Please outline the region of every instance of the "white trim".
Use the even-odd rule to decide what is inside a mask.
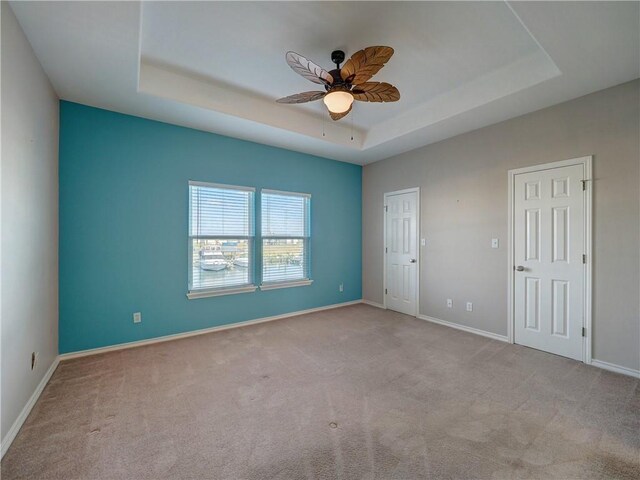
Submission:
[[[511,343],[508,337],[490,332],[447,321],[424,315],[418,315],[418,319],[427,321],[459,330],[471,333],[507,343]],[[640,379],[640,370],[637,370],[603,361],[595,359],[592,359],[590,365],[594,367],[606,370],[612,372],[629,376]],[[380,305],[364,300],[361,303],[368,303],[374,306]]]
[[[583,165],[592,160],[592,156],[585,156],[570,159],[541,164],[509,170],[508,173],[512,175],[535,172],[545,170],[549,170],[561,167],[583,164]]]
[[[314,280],[308,279],[296,281],[287,282],[283,282],[265,283],[259,286],[262,291],[267,291],[277,289],[294,287],[307,286],[312,284]]]
[[[90,349],[74,352],[67,353],[59,355],[60,361],[103,353],[131,348],[185,338],[209,333],[237,328],[306,314],[348,306],[362,303],[361,299],[358,300],[324,306],[267,317],[260,318],[192,331],[164,336],[138,341],[129,342],[110,346]]]
[[[387,309],[386,300],[387,296],[385,292],[387,288],[386,284],[387,280],[386,241],[387,236],[386,231],[387,197],[395,195],[399,195],[409,193],[416,193],[417,197],[416,202],[416,271],[416,317],[420,316],[420,292],[421,262],[421,247],[420,240],[421,236],[420,223],[420,213],[421,199],[420,186],[384,193],[383,204],[383,249],[382,253],[383,257],[383,291],[382,289],[383,301],[382,308]]]
[[[593,231],[592,227],[593,217],[593,191],[592,156],[584,157],[584,178],[586,186],[584,201],[585,208],[584,243],[584,248],[586,256],[584,291],[584,319],[583,323],[587,330],[586,335],[583,339],[583,361],[587,364],[592,364],[593,347],[592,340],[593,325],[592,306],[592,290],[593,252],[592,247]]]
[[[420,313],[420,289],[421,267],[421,258],[422,252],[420,239],[422,235],[421,228],[421,192],[420,187],[415,187],[415,191],[417,192],[416,211],[416,258],[417,262],[416,291],[416,318]]]
[[[309,198],[313,197],[312,196],[312,195],[308,193],[298,192],[284,191],[268,189],[261,189],[260,192],[262,194],[272,194],[276,195],[293,196],[299,196]]]
[[[595,359],[592,359],[591,364],[592,366],[613,372],[626,375],[640,379],[640,370],[637,370],[603,361]]]
[[[226,189],[243,191],[250,192],[254,192],[255,194],[256,188],[254,187],[240,186],[215,183],[206,182],[190,180],[188,182],[188,186],[207,187],[209,188]]]
[[[386,309],[386,307],[382,304],[368,300],[363,299],[361,303],[365,304],[378,308],[382,309]]]
[[[1,443],[0,452],[0,459],[4,456],[14,440],[40,396],[56,369],[59,363],[59,357],[57,356],[41,380],[33,393],[7,433]]]
[[[583,325],[586,329],[586,335],[583,339],[583,362],[587,364],[592,363],[592,263],[592,192],[593,188],[592,163],[592,156],[582,157],[515,169],[508,171],[508,298],[508,343],[514,343],[514,323],[515,319],[514,304],[514,250],[514,201],[515,175],[575,165],[582,165],[584,178],[587,186],[584,197],[585,230],[584,235],[584,252],[586,256],[586,264],[584,270],[584,316]]]
[[[114,351],[189,337],[228,329],[237,328],[299,315],[343,307],[360,303],[379,308],[385,308],[380,304],[367,300],[358,300],[300,311],[217,327],[141,341],[63,354],[56,357],[31,396],[18,417],[1,442],[0,451],[0,459],[5,455],[52,376],[61,361]],[[508,337],[423,315],[417,315],[419,319],[504,342],[510,343]],[[640,379],[640,371],[599,360],[593,359],[590,366]]]
[[[483,330],[451,322],[420,314],[417,318],[427,321],[459,330],[470,333],[478,335],[503,342],[510,343],[507,336],[497,334]]]
[[[412,187],[408,188],[385,193],[385,196],[395,195],[399,195],[407,193],[418,192],[420,191],[420,187]]]
[[[228,295],[238,294],[243,293],[249,293],[254,292],[258,287],[254,285],[250,285],[242,287],[235,288],[231,288],[212,290],[205,290],[201,291],[197,290],[187,293],[186,295],[189,300],[194,299],[210,297]]]
[[[507,290],[508,294],[507,301],[507,334],[508,342],[512,344],[514,343],[514,301],[513,302],[515,277],[514,266],[514,232],[515,224],[513,216],[514,214],[514,195],[513,191],[515,183],[515,174],[508,170],[508,243],[507,250],[508,260],[507,264],[508,272],[508,283]]]

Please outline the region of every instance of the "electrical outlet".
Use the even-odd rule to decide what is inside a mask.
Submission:
[[[133,323],[141,323],[141,312],[135,312],[133,315]]]
[[[466,311],[471,312],[473,310],[473,306],[472,302],[467,302],[466,305]]]
[[[449,308],[453,308],[453,300],[451,299],[447,299],[447,307]]]
[[[339,288],[339,292],[343,292],[344,290],[344,288],[343,283],[340,283]]]
[[[31,370],[33,370],[36,368],[38,360],[38,352],[32,352],[31,359]]]
[[[493,238],[491,241],[491,248],[495,249],[499,248],[499,239],[497,238]]]

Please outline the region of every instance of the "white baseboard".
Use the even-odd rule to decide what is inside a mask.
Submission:
[[[59,357],[56,357],[31,396],[26,404],[1,442],[0,453],[0,458],[2,458],[14,440],[31,411],[57,367],[59,363]]]
[[[203,329],[158,337],[149,339],[90,349],[74,352],[66,353],[58,356],[61,361],[87,356],[136,347],[169,341],[199,335],[257,324],[321,311],[343,307],[362,303],[362,300],[356,300],[347,302],[287,313],[278,315],[239,322]]]
[[[447,321],[424,315],[418,315],[417,318],[441,325],[482,336],[496,340],[506,342],[508,343],[508,336],[501,335],[475,328]]]
[[[69,353],[57,356],[43,377],[16,420],[0,444],[0,459],[4,456],[14,440],[56,369],[60,361],[112,351],[125,349],[199,335],[257,324],[300,315],[338,308],[361,303],[384,309],[383,305],[366,300],[357,300],[267,317],[204,329],[139,341]],[[419,319],[504,342],[508,342],[508,337],[424,315],[417,315]],[[640,371],[599,360],[593,358],[591,365],[595,367],[640,379]]]
[[[508,343],[508,337],[478,329],[438,319],[424,315],[419,315],[418,318],[424,320],[449,327],[501,341]],[[640,378],[640,370],[637,370],[622,366],[599,360],[593,359],[590,364],[595,367],[636,378]],[[362,303],[366,303],[364,299]]]
[[[640,379],[640,370],[631,369],[631,368],[621,366],[607,362],[598,360],[593,358],[590,365],[609,371],[626,375]]]
[[[363,298],[362,303],[378,308],[382,309],[386,309],[384,305],[379,303],[364,299]]]
[[[139,341],[69,353],[57,356],[45,374],[25,406],[2,441],[0,447],[0,458],[2,458],[14,440],[28,416],[57,367],[60,361],[108,352],[168,341],[225,330],[263,323],[280,319],[358,304],[362,303],[361,299],[347,302],[293,312],[215,327]]]

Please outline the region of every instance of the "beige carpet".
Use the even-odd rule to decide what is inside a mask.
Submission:
[[[254,326],[62,362],[2,462],[2,479],[26,478],[33,479],[227,479],[494,478],[640,478],[640,381],[545,353],[492,340],[363,305],[358,305]]]

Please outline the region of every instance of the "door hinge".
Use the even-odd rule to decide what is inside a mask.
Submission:
[[[386,204],[384,207],[385,212],[389,211],[388,210],[388,206]]]
[[[385,287],[385,296],[387,294],[387,290]]]
[[[385,247],[385,253],[388,253],[388,249],[389,248]]]
[[[582,260],[583,264],[584,264],[588,263],[586,261],[586,254],[583,254],[582,256]]]
[[[582,190],[585,191],[586,191],[586,182],[589,180],[584,179],[582,181],[581,179],[582,186]]]
[[[584,327],[582,327],[582,337],[586,337],[587,335],[587,329]]]

